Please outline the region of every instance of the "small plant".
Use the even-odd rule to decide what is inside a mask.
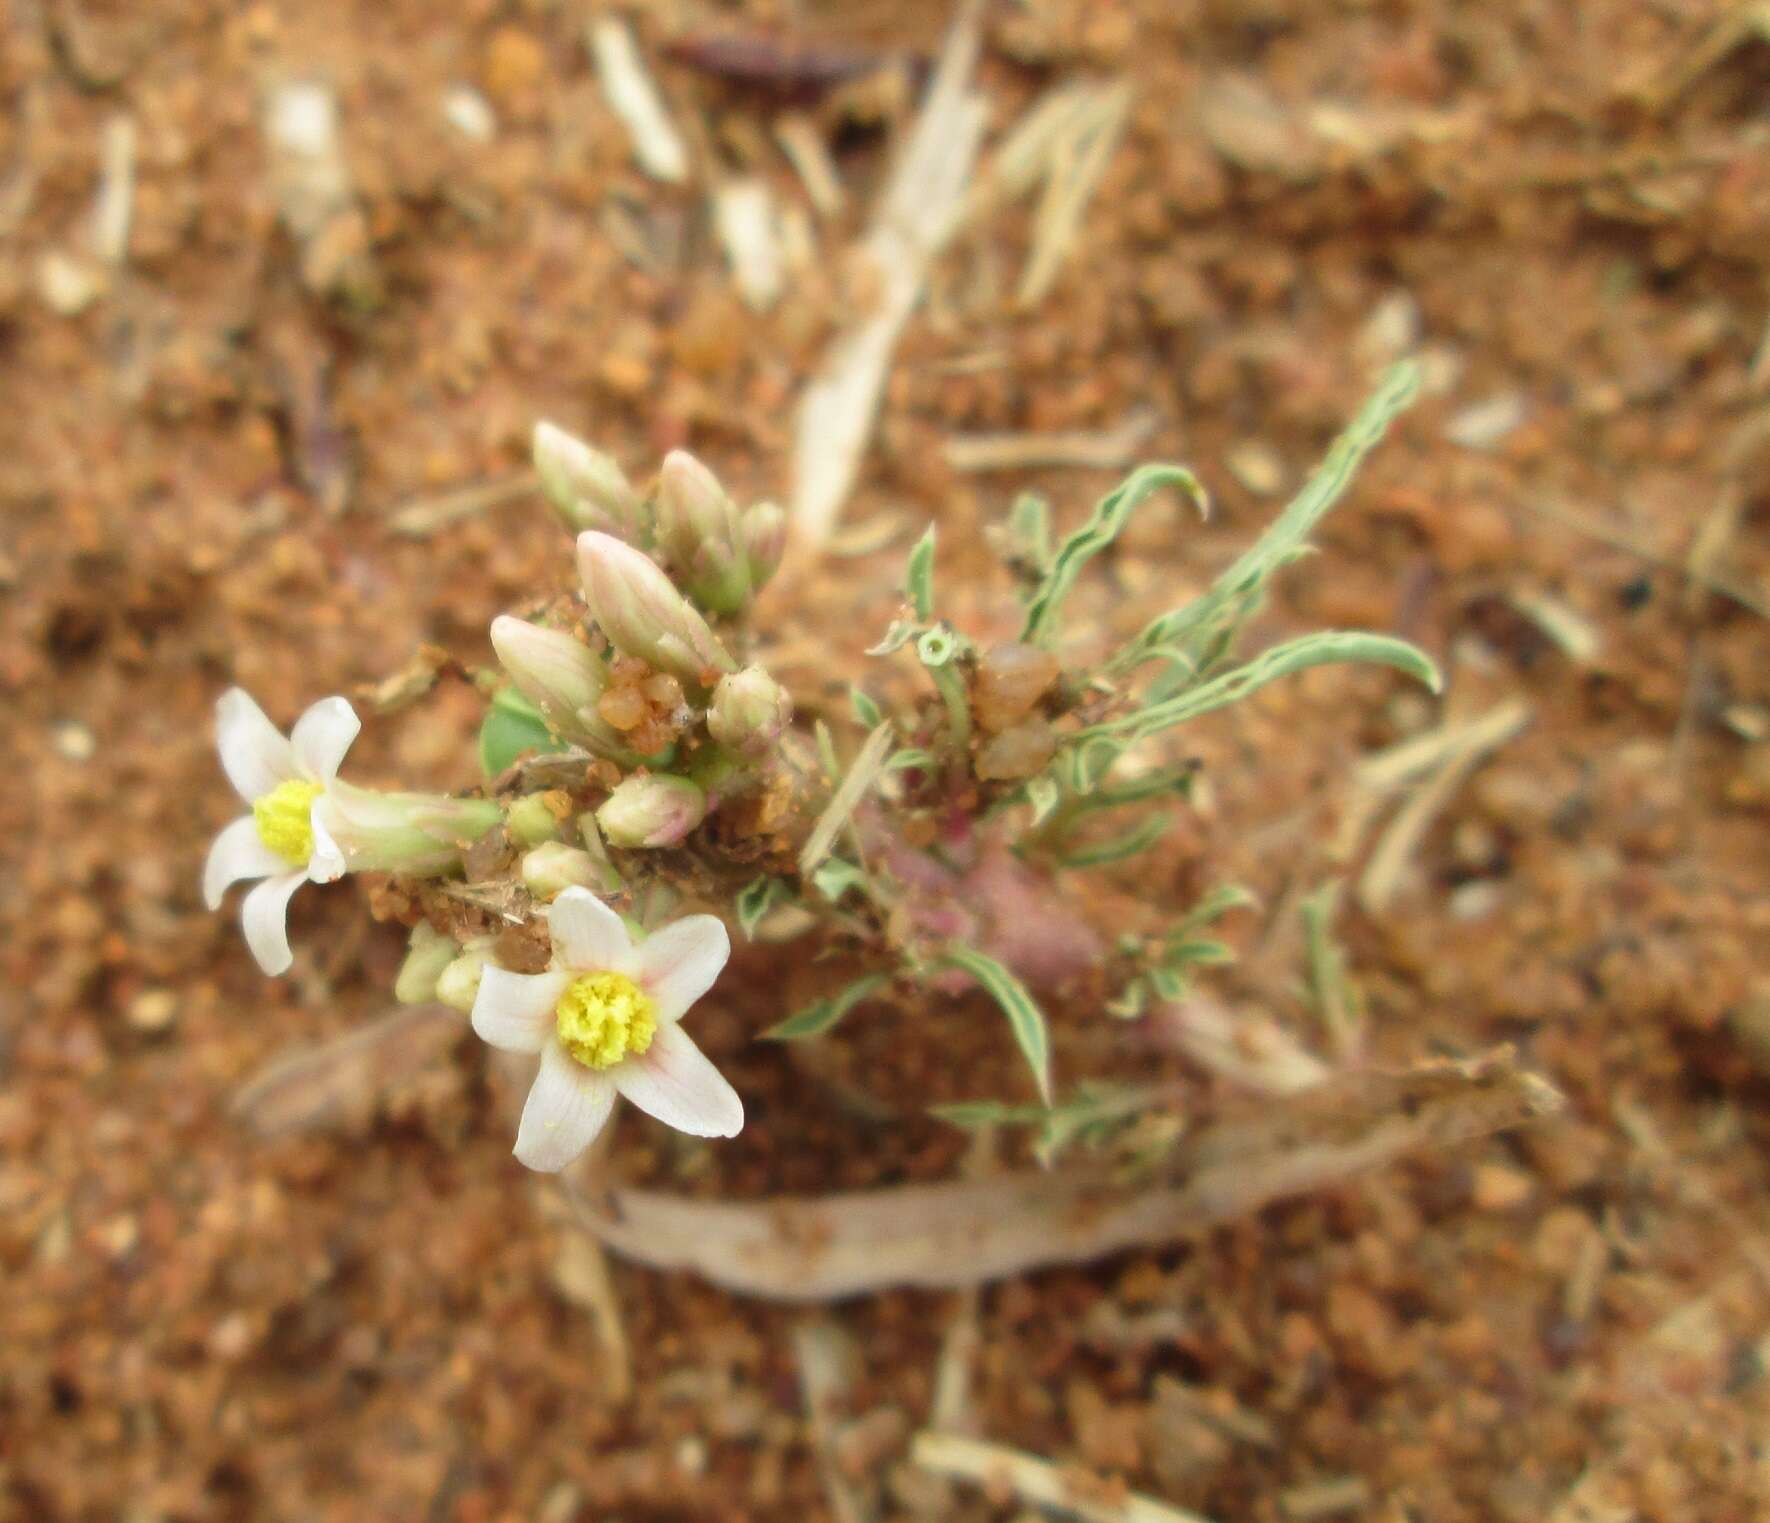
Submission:
[[[1418,384],[1406,365],[1387,378],[1295,501],[1201,596],[1152,620],[1121,646],[1083,666],[1065,665],[1064,604],[1078,580],[1152,494],[1177,490],[1205,513],[1206,495],[1189,470],[1160,464],[1135,470],[1072,535],[1055,540],[1047,504],[1028,496],[1013,509],[1004,540],[1025,604],[1018,640],[984,648],[942,615],[934,529],[908,555],[902,611],[869,654],[914,662],[927,681],[923,699],[891,711],[855,688],[852,732],[796,725],[787,689],[751,656],[753,602],[782,559],[787,521],[773,504],[739,508],[705,466],[679,450],[642,489],[606,456],[546,423],[535,430],[535,462],[548,499],[576,538],[577,586],[494,621],[478,785],[457,796],[370,792],[336,776],[359,722],[344,699],[322,699],[283,738],[244,692],[224,694],[219,711],[222,763],[252,811],[216,839],[203,880],[212,907],[234,880],[260,878],[241,911],[249,947],[271,975],[291,965],[283,911],[295,887],[356,872],[390,874],[377,906],[411,927],[398,999],[454,1006],[491,1045],[541,1056],[515,1149],[530,1168],[560,1170],[598,1135],[617,1093],[681,1131],[728,1137],[743,1125],[742,1101],[677,1023],[726,965],[729,924],[783,960],[839,955],[853,978],[764,1033],[782,1043],[819,1039],[870,1002],[921,1003],[977,986],[996,1003],[1032,1077],[1037,1106],[988,1101],[947,1110],[951,1119],[1033,1123],[1045,1152],[1113,1127],[1137,1105],[1086,1081],[1058,1100],[1042,992],[1090,975],[1106,988],[1100,1018],[1128,1017],[1180,996],[1195,972],[1230,956],[1211,924],[1246,899],[1228,886],[1175,912],[1162,932],[1105,945],[1077,912],[1070,874],[1130,860],[1157,842],[1194,783],[1190,768],[1150,764],[1149,742],[1291,673],[1329,662],[1384,663],[1436,688],[1434,665],[1410,644],[1374,633],[1313,633],[1239,661],[1237,639],[1277,572],[1308,551],[1308,538]]]

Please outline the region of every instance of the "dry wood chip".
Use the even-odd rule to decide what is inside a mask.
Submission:
[[[688,154],[683,138],[670,119],[662,96],[644,64],[630,27],[618,17],[605,15],[589,23],[588,43],[607,102],[628,131],[639,167],[654,179],[673,184],[686,182],[689,174]]]

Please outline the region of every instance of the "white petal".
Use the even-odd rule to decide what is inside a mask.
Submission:
[[[242,797],[250,803],[273,791],[279,783],[299,776],[292,747],[245,690],[235,687],[222,694],[217,703],[218,744],[222,765],[233,785]]]
[[[741,1130],[744,1118],[742,1102],[734,1089],[679,1025],[659,1025],[648,1051],[643,1056],[629,1058],[610,1070],[616,1086],[629,1101],[659,1120],[683,1132],[699,1136],[734,1136]]]
[[[289,870],[289,863],[264,843],[259,836],[254,816],[248,815],[235,820],[217,836],[208,854],[203,873],[203,894],[210,911],[218,909],[227,888],[236,881],[283,874]]]
[[[556,964],[576,971],[629,971],[636,961],[632,940],[620,916],[587,889],[575,886],[564,889],[551,905],[548,914]]]
[[[490,965],[484,968],[473,1006],[471,1020],[475,1032],[490,1045],[504,1050],[531,1053],[538,1052],[552,1027],[556,1005],[574,975],[562,970],[527,976]]]
[[[729,959],[730,943],[727,930],[718,918],[708,915],[694,915],[675,921],[649,937],[638,949],[640,964],[639,981],[656,1004],[659,1022],[673,1023],[711,987]]]
[[[601,1131],[610,1114],[616,1091],[608,1073],[594,1070],[573,1060],[558,1042],[548,1042],[542,1048],[540,1066],[523,1110],[513,1154],[527,1167],[544,1172],[557,1172],[577,1158]]]
[[[313,845],[306,871],[311,882],[322,883],[332,882],[347,872],[347,863],[343,852],[324,822],[325,812],[321,807],[327,797],[323,793],[314,803],[310,811],[310,825],[313,836]]]
[[[335,696],[319,700],[304,712],[293,728],[291,740],[296,763],[311,780],[330,783],[361,727],[360,721],[347,699]]]
[[[248,894],[242,904],[242,924],[248,945],[263,971],[270,976],[277,976],[287,971],[293,959],[287,935],[286,920],[288,902],[295,890],[308,880],[304,869],[265,879]]]

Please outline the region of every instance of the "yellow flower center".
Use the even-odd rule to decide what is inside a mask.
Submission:
[[[602,972],[576,978],[561,997],[556,1007],[556,1031],[566,1050],[577,1061],[593,1069],[607,1069],[629,1055],[646,1053],[656,1030],[656,1005],[629,976],[615,972]]]
[[[311,858],[314,842],[310,815],[313,802],[324,790],[320,784],[298,779],[282,781],[269,793],[253,802],[253,814],[260,840],[293,866],[305,866]]]

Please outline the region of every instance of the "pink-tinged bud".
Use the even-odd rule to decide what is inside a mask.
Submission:
[[[549,842],[536,847],[525,854],[521,860],[520,871],[525,886],[536,899],[551,900],[567,887],[576,886],[595,889],[602,887],[603,874],[588,851],[559,842]]]
[[[642,659],[693,688],[705,689],[718,674],[736,670],[736,664],[702,617],[657,565],[641,552],[608,534],[591,531],[580,535],[577,542],[580,573],[590,609],[612,644],[623,653]]]
[[[788,520],[785,511],[775,503],[765,502],[752,507],[742,516],[741,527],[753,590],[759,591],[771,578],[779,565],[785,550]]]
[[[378,792],[334,779],[313,805],[312,820],[316,836],[325,835],[342,854],[349,871],[384,871],[422,876],[442,874],[459,866],[469,845],[501,822],[504,809],[492,800],[403,792]]]
[[[741,611],[751,591],[749,565],[736,508],[712,472],[691,454],[677,449],[666,456],[659,475],[654,504],[658,548],[668,560],[681,584],[698,603],[716,613],[730,615]]]
[[[616,461],[545,420],[533,429],[532,456],[544,492],[569,529],[575,532],[597,528],[632,538],[642,527],[641,499]]]
[[[721,679],[713,693],[707,716],[708,730],[720,744],[754,761],[767,755],[792,718],[792,702],[785,689],[760,666],[752,666]]]
[[[595,815],[604,839],[613,846],[631,848],[659,848],[677,845],[702,821],[706,813],[706,796],[698,786],[688,780],[663,774],[630,777],[617,786]]]
[[[609,758],[631,764],[633,754],[620,733],[600,717],[597,704],[610,678],[605,664],[587,646],[566,631],[546,628],[505,614],[493,620],[490,633],[494,649],[519,692],[536,706],[548,728],[563,739]]]

